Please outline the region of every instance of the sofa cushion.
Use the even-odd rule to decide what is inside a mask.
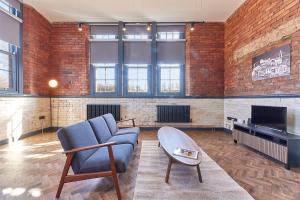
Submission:
[[[111,170],[109,156],[107,147],[104,147],[99,149],[90,156],[84,163],[81,167],[80,169],[80,173],[98,172]],[[132,145],[128,144],[121,144],[119,145],[114,145],[112,146],[114,158],[116,165],[117,174],[118,173],[122,173],[126,171],[129,162],[133,151]]]
[[[112,135],[113,135],[118,131],[118,127],[116,122],[112,114],[110,113],[103,115],[103,117],[105,120],[110,130]]]
[[[63,128],[61,128],[57,131],[57,135],[64,150],[65,151],[72,149],[72,147],[71,147],[67,137],[66,136],[65,132],[64,132]]]
[[[63,128],[58,133],[58,135],[64,149],[65,148],[73,149],[76,148],[90,146],[99,144],[93,131],[91,126],[90,126],[89,122],[85,121]],[[72,163],[72,166],[74,173],[77,173],[80,167],[86,159],[90,157],[97,149],[92,149],[90,150],[82,151],[76,153]]]
[[[140,128],[136,127],[131,127],[133,128],[123,128],[118,130],[115,135],[128,134],[134,134],[139,135],[140,132]]]
[[[134,146],[136,144],[138,137],[138,135],[134,134],[123,134],[121,135],[115,135],[111,137],[108,141],[109,142],[116,142],[118,144],[130,144]]]
[[[99,143],[104,143],[108,141],[112,136],[110,131],[103,117],[99,116],[101,117],[98,117],[88,120],[90,123],[94,132]]]

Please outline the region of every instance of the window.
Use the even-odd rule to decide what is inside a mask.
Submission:
[[[95,84],[96,92],[105,93],[115,93],[116,89],[115,68],[115,64],[94,64],[95,70]]]
[[[126,65],[128,73],[128,92],[131,93],[147,93],[148,91],[148,65],[146,64],[129,64],[127,65]]]
[[[124,91],[124,95],[129,96],[133,95],[136,96],[141,96],[150,95],[151,87],[149,76],[149,72],[151,67],[151,41],[147,40],[147,38],[151,38],[151,32],[147,31],[146,25],[127,25],[127,29],[124,34],[128,36],[133,40],[124,40],[124,64],[125,68],[124,81],[125,86]]]
[[[115,39],[118,38],[118,25],[92,25],[91,28],[91,38],[90,42],[91,58],[91,73],[92,77],[91,84],[92,93],[95,93],[99,95],[117,95],[118,91],[118,80],[117,80],[119,69],[118,60],[119,62],[118,53],[119,50],[118,45],[118,40]]]
[[[5,0],[0,0],[0,22],[1,26],[6,28],[1,29],[0,34],[0,93],[15,92],[19,92],[19,70],[20,34],[22,20],[19,18],[20,14],[20,9],[21,5],[19,1],[15,0],[3,1]]]
[[[160,92],[163,93],[179,93],[180,91],[180,65],[178,64],[161,64],[160,66],[159,64],[160,78]]]
[[[151,31],[148,31],[146,25],[142,25],[128,24],[126,27],[126,31],[125,31],[123,36],[123,40],[151,40]]]
[[[0,9],[1,9],[6,12],[10,14],[19,18],[20,18],[21,15],[20,8],[21,5],[20,4],[18,1],[19,0],[0,0]]]
[[[161,41],[160,40],[164,41],[181,40],[185,40],[185,26],[183,25],[170,25],[158,24],[157,28],[157,32],[156,37],[157,41]]]
[[[150,26],[146,23],[126,23],[124,29],[124,22],[113,25],[111,24],[103,24],[91,25],[90,30],[90,42],[91,82],[90,86],[92,94],[103,96],[146,97],[147,96],[180,96],[184,95],[184,86],[185,46],[185,25],[179,23],[175,24],[157,23],[153,22]]]
[[[90,37],[91,41],[96,40],[100,40],[98,41],[104,40],[102,41],[118,40],[118,26],[114,25],[94,25],[92,26],[91,27],[91,35]]]
[[[184,39],[184,33],[176,32],[158,32],[157,35],[157,40],[177,40]]]
[[[157,37],[157,64],[158,68],[157,72],[158,82],[158,88],[157,90],[159,95],[184,95],[184,75],[185,53],[185,43],[184,36],[185,26],[181,25],[158,25],[157,30],[158,30]]]

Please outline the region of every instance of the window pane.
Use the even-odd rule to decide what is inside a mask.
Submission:
[[[0,53],[0,69],[5,70],[11,71],[11,60],[9,55],[2,53]]]
[[[7,71],[1,70],[0,71],[0,89],[5,90],[6,90],[12,87],[12,73]]]
[[[106,90],[106,88],[105,85],[106,87],[105,80],[97,80],[96,83],[96,92],[105,92]]]
[[[139,80],[138,83],[138,87],[137,85],[138,89],[137,88],[138,92],[147,92],[147,80]]]
[[[107,92],[111,93],[115,92],[116,88],[115,81],[115,67],[112,67],[111,64],[97,64],[98,67],[95,68],[96,72],[96,78],[95,76],[96,82],[96,92]]]
[[[106,83],[106,92],[114,92],[115,90],[115,81],[113,80],[107,80]]]
[[[128,71],[128,79],[131,80],[137,80],[138,76],[137,68],[130,68],[129,66]]]
[[[166,68],[161,68],[161,79],[170,79],[170,69]]]
[[[179,93],[181,88],[180,85],[181,81],[180,72],[180,65],[178,64],[161,64],[159,65],[161,73],[160,82],[161,86],[160,87],[162,93]]]
[[[170,92],[179,92],[180,90],[180,84],[179,80],[171,80]]]
[[[179,80],[180,78],[180,69],[173,68],[172,70],[171,68],[171,79],[175,79]]]
[[[113,68],[106,68],[106,79],[114,80],[115,78],[115,69]]]
[[[105,68],[96,68],[96,79],[105,79]]]
[[[168,92],[170,90],[169,85],[170,82],[167,80],[161,80],[161,92]]]
[[[146,68],[141,68],[143,69],[139,69],[138,72],[138,77],[136,77],[140,80],[147,80],[148,77],[147,76],[148,69]]]
[[[137,80],[128,80],[128,92],[137,92],[137,87],[138,83],[137,85]]]
[[[6,42],[2,40],[0,40],[0,50],[7,51],[5,52],[9,52],[9,44]]]

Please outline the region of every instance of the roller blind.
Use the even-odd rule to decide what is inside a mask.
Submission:
[[[158,64],[185,64],[185,42],[158,42],[157,45],[157,60]]]
[[[151,42],[147,42],[144,41],[140,42],[125,42],[124,45],[124,63],[127,64],[151,64]]]
[[[13,44],[19,47],[20,47],[20,43],[19,39],[20,33],[20,22],[15,19],[2,11],[0,11],[0,20],[1,28],[0,35],[0,39],[11,44]]]
[[[146,30],[147,26],[145,25],[127,25],[126,28],[127,29],[125,33],[125,35],[149,35],[149,36],[151,35],[151,31],[148,31]]]
[[[92,64],[99,63],[113,63],[117,64],[118,62],[118,42],[91,42],[91,62]]]
[[[116,25],[92,25],[91,28],[91,35],[118,35],[118,26]]]

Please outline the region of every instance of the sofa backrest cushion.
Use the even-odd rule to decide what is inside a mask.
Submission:
[[[104,143],[108,141],[112,136],[112,135],[106,122],[103,117],[100,116],[89,120],[89,121],[94,132],[99,143]]]
[[[83,147],[99,144],[93,131],[93,130],[88,121],[84,121],[64,128],[58,131],[58,136],[63,147],[66,150]],[[88,158],[98,149],[92,149],[90,150],[82,151],[76,153],[72,163],[72,166],[74,173],[78,172],[81,166],[87,158]]]
[[[105,120],[110,130],[112,135],[113,135],[118,131],[118,127],[116,122],[112,114],[110,113],[103,115],[103,117]]]

